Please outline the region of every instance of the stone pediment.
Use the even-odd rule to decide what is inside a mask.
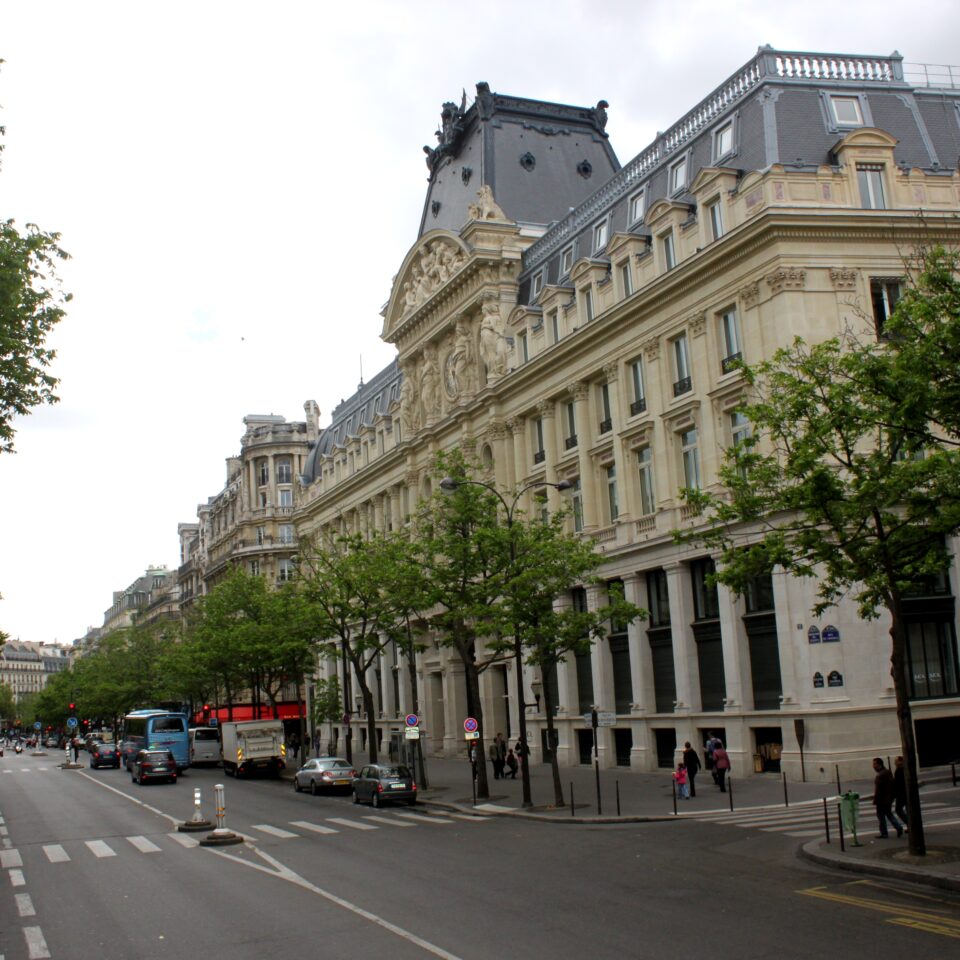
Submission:
[[[446,231],[436,230],[428,233],[408,252],[394,281],[390,298],[383,314],[384,318],[382,338],[392,343],[398,330],[406,319],[414,315],[466,265],[473,251],[456,234]]]

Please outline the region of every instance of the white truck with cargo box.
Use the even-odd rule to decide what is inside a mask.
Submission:
[[[220,723],[222,761],[225,772],[236,777],[257,771],[277,776],[286,766],[286,752],[282,720],[252,720],[233,722],[229,721]]]

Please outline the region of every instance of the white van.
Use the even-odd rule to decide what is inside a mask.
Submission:
[[[218,729],[213,727],[196,727],[189,730],[190,748],[190,765],[219,764],[221,757]]]

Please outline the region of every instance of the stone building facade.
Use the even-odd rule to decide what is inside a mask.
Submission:
[[[70,647],[57,644],[44,644],[35,642],[16,640],[9,640],[0,646],[0,683],[10,688],[13,694],[14,702],[19,703],[25,696],[38,693],[44,688],[50,676],[67,668],[70,662]]]
[[[896,752],[898,742],[885,622],[862,622],[851,604],[814,619],[814,584],[774,571],[743,599],[705,583],[713,561],[704,551],[674,544],[670,531],[697,523],[680,498],[681,487],[714,485],[723,453],[747,429],[733,410],[745,386],[732,361],[758,362],[798,336],[817,341],[850,326],[873,330],[882,324],[904,284],[904,252],[934,238],[954,245],[960,238],[960,91],[927,76],[912,83],[901,58],[785,53],[764,48],[622,168],[606,138],[606,101],[587,109],[499,95],[480,83],[473,104],[445,104],[437,148],[426,149],[429,178],[419,236],[400,265],[383,316],[382,337],[397,347],[397,360],[335,409],[329,426],[305,429],[302,474],[290,520],[303,533],[397,529],[433,488],[428,468],[436,451],[459,447],[477,456],[485,480],[508,492],[539,482],[570,482],[570,527],[592,539],[603,558],[602,574],[652,615],[562,665],[556,682],[560,763],[586,763],[593,735],[583,717],[594,706],[616,718],[600,731],[600,763],[648,770],[673,764],[677,747],[715,732],[729,747],[735,774],[781,769],[798,778],[802,727],[808,779],[868,774],[870,757]],[[955,603],[960,573],[955,563],[948,577],[912,602],[911,670],[921,762],[939,760],[938,743],[957,742],[960,707]],[[418,666],[427,750],[461,755],[466,693],[457,659],[427,631]],[[516,736],[518,710],[526,710],[534,763],[545,756],[545,719],[535,705],[542,680],[527,666],[524,703],[516,703],[512,663],[481,675],[486,729]],[[397,653],[389,648],[372,671],[382,746],[398,735],[410,701]],[[217,562],[211,518],[227,501],[202,513],[197,543],[208,569]],[[561,601],[599,605],[604,588],[592,587]],[[550,487],[546,505],[559,507],[561,494]]]

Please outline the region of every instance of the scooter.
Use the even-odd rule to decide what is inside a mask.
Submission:
[[[22,753],[23,748],[21,743],[18,742],[15,747],[15,753],[18,754]]]

